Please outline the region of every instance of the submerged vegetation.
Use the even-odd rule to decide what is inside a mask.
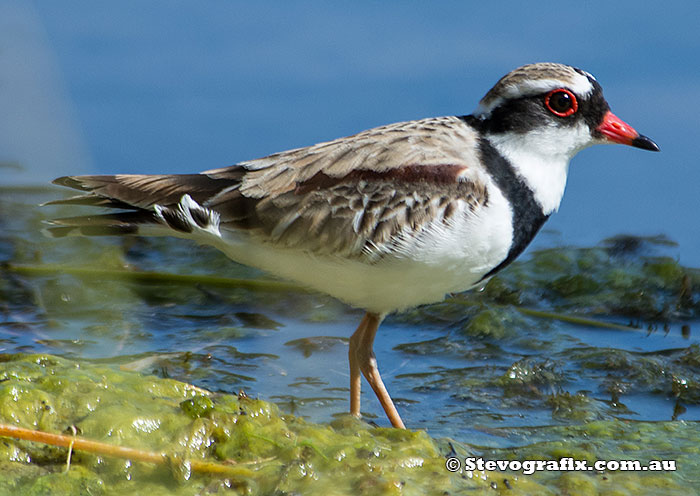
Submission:
[[[700,322],[700,270],[683,266],[674,258],[673,243],[663,238],[616,237],[591,248],[560,247],[536,251],[490,281],[483,290],[465,293],[391,317],[378,338],[378,352],[388,354],[390,386],[412,432],[382,428],[371,422],[378,406],[366,400],[362,410],[369,424],[342,414],[347,408],[345,348],[355,314],[335,301],[231,263],[215,251],[166,240],[76,238],[55,241],[40,237],[41,220],[54,214],[36,209],[46,193],[5,190],[0,198],[0,416],[0,423],[141,451],[159,462],[109,456],[100,443],[94,452],[10,438],[0,437],[0,493],[48,494],[454,494],[481,489],[500,494],[687,494],[699,485],[700,344],[695,333]],[[580,460],[676,460],[677,470],[654,472],[572,472],[448,471],[444,465],[449,456],[510,460],[574,458]]]

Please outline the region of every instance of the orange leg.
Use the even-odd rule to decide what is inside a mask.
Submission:
[[[350,369],[350,409],[353,416],[360,417],[360,403],[361,381],[360,372],[364,375],[375,393],[392,425],[397,428],[406,428],[381,378],[373,350],[373,344],[378,327],[384,316],[368,312],[364,316],[357,329],[350,339],[349,355]]]
[[[361,399],[361,375],[360,368],[357,356],[357,347],[366,328],[369,314],[365,313],[358,327],[350,339],[349,351],[350,379],[350,413],[357,418],[361,417],[360,409]]]

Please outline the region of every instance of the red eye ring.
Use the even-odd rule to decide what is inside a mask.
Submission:
[[[550,91],[545,97],[544,103],[548,110],[560,117],[567,117],[577,112],[578,108],[578,104],[576,96],[569,90],[561,88]]]

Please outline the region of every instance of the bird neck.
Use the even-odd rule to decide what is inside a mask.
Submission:
[[[567,150],[562,152],[550,146],[551,140],[551,134],[544,132],[540,133],[536,130],[523,134],[510,132],[486,135],[488,141],[511,165],[516,173],[527,185],[531,190],[535,200],[541,208],[543,214],[549,215],[558,209],[564,193],[568,172],[569,161],[578,150]]]

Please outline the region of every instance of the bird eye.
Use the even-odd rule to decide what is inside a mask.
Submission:
[[[571,91],[564,89],[557,89],[548,93],[545,98],[545,106],[554,114],[561,117],[566,117],[575,113],[578,109],[578,103],[575,95]]]

